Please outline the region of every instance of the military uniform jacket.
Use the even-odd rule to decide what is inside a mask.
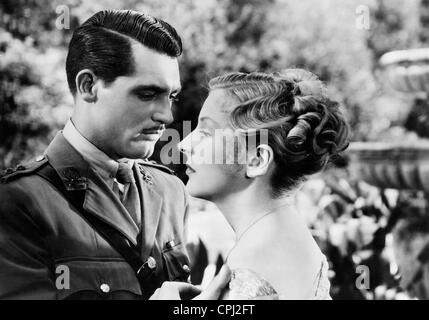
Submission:
[[[130,216],[118,198],[66,139],[59,133],[48,147],[44,155],[31,164],[10,170],[2,177],[0,185],[0,299],[137,299],[146,298],[164,281],[185,281],[189,276],[189,264],[184,241],[185,222],[189,206],[183,183],[166,168],[147,161],[136,161],[137,182],[142,206],[142,230],[137,230],[129,220]],[[84,209],[96,217],[113,226],[140,249],[142,260],[147,262],[151,273],[146,286],[140,286],[134,271],[121,255],[81,217],[77,211],[54,186],[37,174],[37,170],[49,163],[59,175],[69,193],[78,188],[85,191]]]

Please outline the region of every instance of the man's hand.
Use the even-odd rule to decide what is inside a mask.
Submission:
[[[225,264],[221,269],[219,273],[211,282],[205,290],[203,291],[198,287],[188,283],[178,282],[164,282],[161,287],[156,290],[149,300],[184,300],[194,296],[194,300],[217,300],[220,296],[223,290],[230,280],[231,274],[230,270]]]

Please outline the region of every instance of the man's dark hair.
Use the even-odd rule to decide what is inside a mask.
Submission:
[[[96,13],[75,30],[70,42],[66,65],[67,79],[71,94],[76,95],[75,77],[80,71],[87,68],[93,71],[95,75],[110,84],[119,76],[131,75],[134,71],[134,59],[131,46],[132,38],[149,48],[172,57],[179,57],[182,52],[182,45],[180,37],[172,26],[165,22],[145,14],[129,10],[107,10]]]

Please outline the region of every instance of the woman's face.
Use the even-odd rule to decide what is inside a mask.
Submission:
[[[232,98],[226,95],[224,91],[220,89],[211,91],[200,112],[198,123],[197,127],[179,144],[179,148],[186,154],[188,168],[186,172],[189,178],[188,182],[186,187],[191,196],[213,201],[217,199],[225,197],[243,189],[248,182],[245,178],[243,161],[245,160],[243,153],[244,148],[241,148],[238,143],[239,136],[235,135],[232,129],[229,125],[229,115],[234,102]]]

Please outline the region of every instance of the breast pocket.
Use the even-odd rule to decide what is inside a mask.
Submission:
[[[162,254],[168,275],[169,281],[173,281],[190,282],[190,274],[191,272],[189,259],[187,255],[183,243],[178,244],[173,246],[170,246],[163,250]]]
[[[142,292],[137,279],[128,263],[123,260],[105,260],[101,261],[83,260],[62,260],[56,262],[56,277],[57,299],[140,299]]]

